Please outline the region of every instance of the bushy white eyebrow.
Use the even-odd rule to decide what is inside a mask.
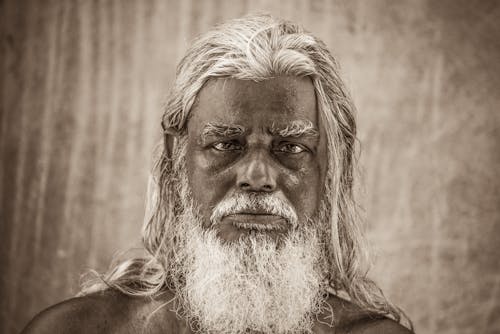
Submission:
[[[299,137],[303,136],[318,137],[319,133],[318,129],[314,126],[312,122],[308,120],[295,120],[284,126],[280,126],[273,123],[269,130],[272,135],[278,135],[282,137]]]
[[[228,137],[241,135],[245,132],[245,128],[240,125],[227,124],[221,123],[207,123],[204,127],[202,133],[202,137],[214,136],[221,137]]]

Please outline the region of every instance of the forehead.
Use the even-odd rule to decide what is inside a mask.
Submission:
[[[209,80],[200,91],[191,112],[190,119],[188,123],[188,130],[197,132],[205,125],[210,122],[218,122],[228,124],[239,124],[247,127],[280,125],[284,125],[295,120],[306,120],[312,122],[317,128],[318,122],[315,91],[310,78],[301,77],[282,76],[258,82],[228,78],[219,78]]]

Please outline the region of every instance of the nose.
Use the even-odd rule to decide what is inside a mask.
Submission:
[[[247,157],[238,167],[237,176],[237,187],[243,191],[264,192],[272,192],[276,190],[276,172],[272,165],[272,161],[270,161],[270,157],[267,157],[265,152],[260,151]]]

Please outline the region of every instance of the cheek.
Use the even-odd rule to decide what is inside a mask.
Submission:
[[[298,216],[306,216],[310,217],[315,213],[319,206],[319,195],[321,190],[320,177],[321,171],[319,167],[311,170],[303,170],[297,173],[287,176],[283,183],[286,194],[292,204],[296,208]]]
[[[210,193],[205,191],[198,191],[201,189],[208,189],[209,180],[206,176],[206,164],[204,160],[200,156],[197,152],[190,152],[186,161],[186,165],[189,185],[195,204],[202,205],[202,211],[204,206],[204,204],[208,202]]]
[[[195,151],[191,151],[188,155],[186,165],[190,189],[196,205],[200,207],[203,216],[206,220],[210,217],[213,207],[224,197],[227,187],[229,186],[227,178],[219,177],[213,170],[212,165],[208,159],[204,156],[203,152]]]
[[[292,188],[297,187],[300,183],[300,177],[299,177],[295,175],[291,175],[290,178],[289,176],[285,182],[285,186],[288,188]]]

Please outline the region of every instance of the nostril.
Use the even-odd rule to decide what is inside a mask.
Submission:
[[[262,187],[265,191],[270,191],[272,190],[272,186],[267,184]]]
[[[240,182],[238,185],[240,189],[244,190],[245,191],[259,191],[270,192],[274,190],[274,186],[271,184],[266,183],[264,184],[258,185],[260,184],[255,184],[247,182]]]

